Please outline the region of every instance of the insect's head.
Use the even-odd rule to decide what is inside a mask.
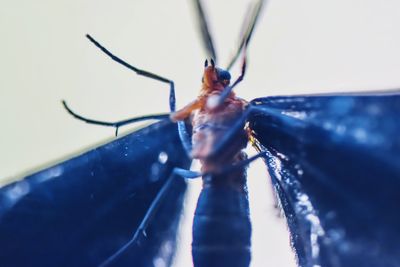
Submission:
[[[213,59],[210,60],[211,65],[208,65],[208,60],[205,61],[205,68],[203,77],[202,81],[204,86],[208,88],[212,88],[219,87],[225,88],[230,82],[231,76],[229,72],[220,68],[216,67]]]

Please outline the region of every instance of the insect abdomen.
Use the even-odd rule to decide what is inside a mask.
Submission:
[[[249,208],[247,194],[246,190],[239,191],[233,187],[227,186],[210,186],[203,189],[198,200],[193,226],[193,236],[192,251],[194,266],[199,267],[229,266],[236,267],[241,267],[248,266],[250,262],[250,248],[251,226],[249,216]]]

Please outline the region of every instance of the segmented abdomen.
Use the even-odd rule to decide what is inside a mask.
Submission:
[[[193,236],[192,251],[194,267],[214,267],[218,266],[245,267],[249,266],[251,256],[250,251],[251,226],[249,216],[249,207],[247,195],[247,190],[238,190],[232,186],[215,185],[211,185],[203,188],[199,197],[195,213],[193,227]]]

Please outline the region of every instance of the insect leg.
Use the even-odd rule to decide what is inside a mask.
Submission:
[[[112,122],[108,122],[95,120],[84,117],[78,114],[71,110],[65,101],[63,99],[62,103],[67,112],[77,119],[85,122],[91,124],[99,125],[103,126],[114,127],[116,130],[115,134],[117,137],[119,127],[129,124],[141,121],[149,120],[153,120],[168,119],[169,117],[169,113],[155,114],[137,117],[132,118],[120,121]]]
[[[221,153],[224,148],[236,137],[236,133],[241,130],[242,130],[250,114],[254,112],[260,111],[264,111],[264,109],[256,106],[254,104],[250,103],[246,109],[233,125],[231,126],[229,131],[222,137],[218,144],[214,148],[212,152],[210,153],[210,157],[212,157]]]
[[[232,165],[230,165],[222,169],[217,172],[197,172],[179,168],[174,168],[173,173],[184,178],[189,179],[194,179],[203,176],[215,174],[221,175],[222,174],[231,172],[240,169],[249,164],[255,160],[261,157],[265,157],[266,156],[266,152],[261,152],[245,160],[240,161]]]
[[[174,168],[173,173],[183,178],[192,179],[200,177],[204,174],[203,173],[192,171],[184,169],[178,168]]]
[[[170,110],[173,113],[176,109],[176,101],[174,83],[172,80],[163,77],[158,75],[138,68],[131,65],[125,61],[120,58],[116,56],[103,46],[101,44],[88,34],[86,36],[92,43],[113,60],[138,74],[161,82],[168,83],[170,86],[169,102]],[[183,122],[178,122],[178,126],[179,136],[183,145],[187,155],[190,155],[191,149],[191,145],[190,136],[186,129],[185,123]]]
[[[245,160],[240,161],[232,165],[226,167],[220,170],[217,174],[219,174],[228,173],[242,168],[248,165],[252,162],[261,157],[266,157],[266,153],[268,152],[261,152]],[[214,174],[212,173],[205,173],[201,175]]]
[[[164,83],[168,83],[170,86],[170,93],[169,100],[170,110],[171,112],[175,111],[175,95],[174,82],[171,80],[158,75],[148,71],[143,70],[133,66],[120,58],[116,56],[103,46],[101,44],[88,34],[86,36],[92,43],[113,60],[118,63],[135,72],[136,72],[136,74],[144,76]]]
[[[130,240],[121,247],[113,254],[100,264],[99,267],[104,267],[109,266],[127,250],[131,246],[137,244],[138,239],[142,235],[146,235],[145,233],[148,226],[160,206],[163,202],[164,198],[167,196],[167,192],[170,190],[173,183],[173,179],[176,179],[176,177],[173,173],[164,184],[159,192],[151,204],[142,221]]]
[[[177,123],[178,127],[178,131],[180,139],[187,156],[190,158],[191,157],[192,145],[190,135],[186,127],[185,121],[178,121]]]
[[[121,247],[113,254],[100,264],[99,267],[105,267],[111,264],[127,250],[130,246],[135,245],[141,235],[145,235],[146,230],[149,224],[157,211],[159,207],[162,203],[167,194],[166,194],[171,187],[174,179],[178,178],[176,176],[187,178],[191,179],[199,177],[203,174],[175,167],[173,170],[171,175],[165,183],[151,204],[142,221],[130,240]]]

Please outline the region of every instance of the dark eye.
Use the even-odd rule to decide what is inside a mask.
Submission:
[[[231,76],[229,72],[225,70],[219,69],[218,68],[217,76],[218,74],[218,79],[221,81],[228,80],[228,82],[231,78]]]

